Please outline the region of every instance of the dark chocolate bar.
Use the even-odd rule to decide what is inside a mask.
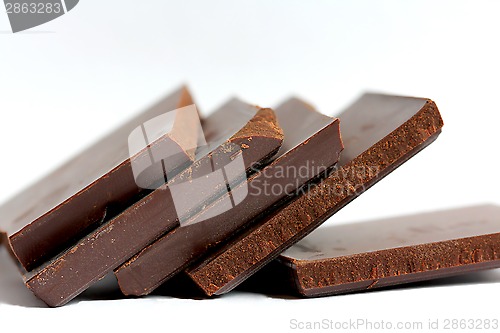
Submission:
[[[191,218],[182,226],[173,230],[146,248],[114,272],[125,295],[146,295],[191,263],[198,259],[214,246],[225,241],[260,215],[269,214],[272,209],[295,196],[300,187],[312,179],[322,176],[337,163],[343,146],[340,136],[338,119],[328,117],[316,112],[313,108],[297,99],[292,99],[275,109],[278,121],[284,132],[284,142],[275,160],[260,171],[222,197],[212,203]],[[227,200],[227,196],[246,191],[246,197],[237,205],[223,213],[210,218]]]
[[[371,94],[366,94],[340,115],[341,130],[345,148],[339,163],[340,168],[295,199],[289,204],[263,219],[199,263],[188,268],[185,273],[208,295],[218,295],[228,292],[275,258],[281,253],[304,237],[332,215],[366,190],[435,140],[441,131],[443,123],[435,103],[427,99]]]
[[[7,235],[6,242],[10,245],[11,251],[25,269],[29,271],[63,250],[98,225],[112,211],[120,211],[136,201],[143,189],[137,185],[132,168],[132,161],[139,162],[149,158],[147,149],[140,149],[130,158],[128,143],[128,138],[132,131],[147,121],[170,111],[193,104],[191,97],[186,88],[181,88],[148,110],[129,121],[72,159],[56,170],[8,201],[0,207],[0,231]],[[166,171],[170,174],[174,174],[194,160],[199,126],[199,120],[197,112],[177,112],[171,121],[160,127],[155,134],[149,138],[151,147],[170,152],[175,158],[170,159]],[[154,182],[158,179],[145,177],[144,181]],[[152,171],[148,176],[155,176]]]
[[[500,267],[500,206],[485,205],[358,223],[353,223],[320,228],[286,251],[247,282],[254,284],[290,285],[298,294],[309,297],[339,294],[366,290],[462,274],[483,269]]]
[[[278,127],[273,110],[255,107],[233,99],[203,121],[203,129],[208,145],[197,150],[195,163],[143,198],[99,227],[67,250],[39,268],[25,275],[25,283],[36,295],[50,306],[59,306],[66,303],[159,237],[164,233],[179,225],[182,216],[178,215],[178,208],[174,201],[173,187],[193,180],[190,176],[202,174],[202,179],[209,179],[213,175],[218,175],[221,167],[225,168],[236,160],[242,160],[243,166],[238,170],[241,174],[235,175],[233,170],[228,170],[233,173],[232,180],[244,179],[247,172],[257,164],[263,163],[277,153],[283,140],[282,130]],[[230,183],[224,183],[205,189],[200,198],[209,199],[228,190]],[[182,202],[190,201],[197,193],[191,196],[181,192],[181,197],[176,197]],[[186,214],[196,207],[187,205]]]

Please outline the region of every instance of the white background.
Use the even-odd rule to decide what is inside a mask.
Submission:
[[[441,110],[445,123],[443,133],[435,143],[341,211],[326,223],[339,223],[488,202],[499,203],[498,155],[500,66],[500,3],[496,1],[251,1],[182,1],[82,0],[72,11],[58,19],[23,33],[11,34],[6,13],[0,11],[0,203],[182,83],[187,83],[194,93],[198,107],[206,114],[233,95],[262,106],[272,106],[294,93],[308,100],[324,113],[334,115],[366,90],[433,98]],[[302,321],[328,319],[339,321],[361,318],[377,321],[425,321],[437,318],[463,319],[500,318],[497,301],[500,290],[500,272],[493,271],[406,288],[308,300],[277,298],[242,292],[235,292],[214,300],[183,300],[160,296],[125,300],[93,300],[91,293],[60,309],[47,309],[26,290],[4,254],[0,255],[0,332],[42,325],[41,331],[77,331],[99,328],[142,332],[202,329],[206,331],[289,331],[292,318]]]

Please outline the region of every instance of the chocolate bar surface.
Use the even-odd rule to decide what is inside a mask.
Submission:
[[[131,132],[148,120],[173,110],[193,104],[192,98],[186,88],[181,88],[152,107],[126,123],[90,147],[32,186],[23,191],[0,207],[0,230],[7,235],[6,240],[15,256],[26,270],[31,270],[70,245],[100,223],[111,210],[121,210],[133,203],[142,190],[136,183],[133,173],[127,140]],[[198,115],[192,112],[178,112],[172,121],[159,129],[150,139],[151,145],[171,152],[176,157],[170,161],[168,172],[174,173],[183,166],[193,161],[196,147]],[[137,161],[147,158],[147,153],[144,148],[131,157]]]
[[[147,295],[164,282],[203,255],[211,248],[225,241],[260,215],[269,213],[276,206],[293,197],[302,185],[326,172],[337,163],[343,147],[340,136],[338,119],[328,117],[316,112],[313,108],[301,101],[294,98],[284,103],[275,110],[278,121],[284,132],[284,142],[274,161],[232,190],[226,196],[245,191],[246,196],[241,202],[223,213],[216,215],[227,198],[222,197],[212,203],[190,219],[182,226],[173,230],[143,250],[137,255],[114,272],[124,295]]]
[[[339,163],[340,167],[327,178],[320,181],[306,193],[298,197],[276,212],[267,217],[197,264],[190,267],[185,272],[207,295],[218,295],[228,292],[308,234],[328,218],[436,139],[441,131],[443,123],[435,103],[427,99],[403,97],[374,94],[365,94],[359,100],[338,116],[341,122],[341,131],[345,147]]]
[[[59,306],[66,303],[159,237],[164,233],[179,225],[179,218],[173,198],[172,186],[180,183],[189,182],[191,175],[207,170],[214,171],[206,176],[217,173],[211,168],[219,164],[229,163],[241,156],[245,166],[239,171],[244,175],[256,163],[263,162],[272,157],[280,148],[283,138],[282,130],[278,125],[273,111],[252,106],[237,100],[231,100],[203,121],[203,129],[208,145],[198,149],[195,163],[149,194],[83,238],[72,247],[41,267],[25,275],[25,282],[29,289],[50,306]],[[226,188],[225,182],[221,188],[211,188],[211,193],[205,193],[207,198]],[[181,197],[183,202],[190,197]]]
[[[310,297],[354,292],[460,274],[481,269],[500,267],[500,206],[484,205],[359,223],[353,223],[320,228],[282,254],[255,278],[263,283],[282,284],[289,282],[298,294]]]

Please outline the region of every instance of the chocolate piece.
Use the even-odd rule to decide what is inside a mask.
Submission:
[[[179,221],[173,197],[172,186],[185,181],[191,181],[191,175],[222,163],[230,163],[239,156],[243,155],[244,165],[241,171],[243,179],[246,172],[257,162],[262,162],[270,158],[278,151],[283,138],[282,131],[277,125],[273,111],[251,106],[236,100],[232,100],[202,122],[203,128],[209,147],[200,149],[197,153],[197,162],[154,191],[82,239],[75,245],[42,267],[26,275],[25,280],[26,284],[36,295],[50,306],[58,306],[63,305],[149,244],[160,237],[163,233],[179,225]],[[210,193],[205,193],[207,198],[219,191],[227,190],[225,182],[222,186],[212,188]],[[238,151],[239,147],[244,147]]]
[[[186,88],[181,88],[148,110],[129,121],[38,182],[22,192],[0,207],[0,229],[7,234],[11,250],[26,270],[30,270],[61,251],[95,227],[101,222],[107,212],[122,210],[135,201],[143,188],[137,187],[130,160],[137,161],[149,159],[147,149],[141,149],[130,158],[127,138],[133,130],[148,120],[170,111],[192,104],[192,99]],[[189,112],[178,112],[172,122],[159,129],[157,134],[149,138],[152,147],[175,154],[166,171],[172,174],[185,165],[193,161],[196,146],[199,121],[197,113]],[[151,183],[157,179],[150,179]]]
[[[296,99],[291,99],[276,109],[276,115],[284,133],[284,142],[275,160],[238,187],[232,189],[231,194],[247,191],[247,195],[240,203],[224,213],[209,218],[223,206],[228,199],[229,193],[215,201],[187,221],[185,225],[175,229],[144,249],[137,255],[115,271],[122,291],[125,295],[146,295],[191,263],[201,257],[207,250],[224,241],[260,215],[269,213],[271,209],[296,195],[297,189],[307,182],[319,176],[337,163],[342,147],[338,120],[322,115],[304,103]]]
[[[267,217],[208,257],[202,262],[187,269],[187,273],[207,295],[222,294],[228,292],[317,227],[328,218],[367,189],[432,142],[439,134],[443,125],[441,117],[434,102],[424,99],[371,94],[366,94],[340,115],[341,129],[345,148],[339,163],[341,167],[308,191],[277,212]]]
[[[253,277],[261,283],[282,284],[289,282],[299,294],[310,297],[354,292],[466,273],[483,269],[500,267],[500,206],[484,205],[373,221],[332,226],[319,229],[283,253],[279,258]]]

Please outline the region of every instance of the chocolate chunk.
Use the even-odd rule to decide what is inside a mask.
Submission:
[[[262,284],[280,285],[289,283],[294,290],[300,294],[308,297],[339,294],[365,290],[461,274],[484,269],[500,267],[500,206],[484,205],[373,221],[332,226],[320,228],[279,256],[279,258],[249,280],[253,285]]]
[[[132,131],[147,121],[175,109],[187,106],[193,103],[190,95],[186,88],[181,88],[148,110],[129,121],[45,177],[10,200],[0,207],[0,230],[7,235],[11,250],[25,269],[29,271],[63,250],[98,225],[108,212],[122,210],[134,202],[143,190],[136,183],[130,160],[141,161],[149,158],[147,149],[140,149],[130,158],[127,139]],[[197,139],[199,120],[196,112],[178,112],[170,123],[157,129],[157,133],[149,138],[152,147],[169,152],[176,157],[171,159],[166,171],[173,174],[181,168],[193,161]],[[149,178],[150,183],[158,180]],[[177,129],[182,126],[182,130]]]
[[[286,206],[262,220],[198,264],[188,268],[186,272],[207,295],[222,294],[228,292],[313,230],[328,218],[371,186],[384,177],[436,139],[443,125],[442,119],[434,102],[424,99],[371,94],[366,94],[340,115],[341,129],[345,148],[339,163],[340,168],[313,187],[305,194],[298,197]]]
[[[282,204],[297,194],[297,189],[312,179],[320,176],[337,163],[340,153],[343,148],[340,136],[338,119],[327,117],[317,112],[309,106],[296,99],[291,99],[276,109],[276,115],[284,133],[284,142],[275,160],[229,193],[215,201],[187,221],[185,225],[175,229],[144,249],[140,253],[123,265],[115,272],[124,295],[144,295],[149,293],[216,245],[227,240],[232,235],[253,221],[257,216],[267,214],[275,207]],[[208,219],[224,205],[229,196],[239,192],[246,192],[246,197],[231,209]]]
[[[202,173],[210,168],[208,176],[219,173],[218,166],[227,167],[224,163],[230,163],[242,156],[243,166],[239,171],[242,175],[233,175],[233,180],[239,178],[244,179],[247,171],[253,168],[255,163],[262,163],[273,156],[280,148],[283,138],[282,130],[278,127],[273,111],[269,109],[261,109],[236,100],[232,100],[203,121],[203,129],[208,145],[199,149],[196,155],[196,162],[191,166],[116,216],[112,218],[66,251],[36,270],[25,275],[25,283],[36,295],[50,306],[59,306],[65,304],[92,284],[100,279],[166,232],[180,224],[173,191],[174,185],[192,182],[191,175]],[[207,190],[202,197],[209,198],[220,192],[227,191],[228,184],[224,183]],[[181,202],[192,198],[182,193]],[[193,206],[188,205],[187,213]]]

